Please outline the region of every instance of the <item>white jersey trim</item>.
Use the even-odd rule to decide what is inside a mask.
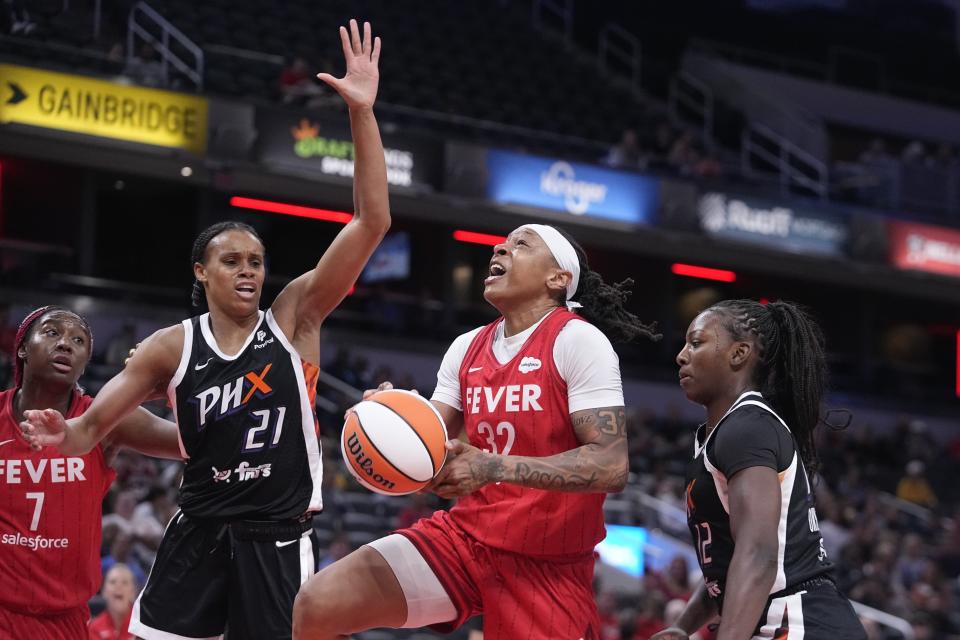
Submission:
[[[313,546],[311,538],[311,531],[306,531],[301,536],[299,540],[300,578],[300,584],[303,585],[314,573],[316,564],[314,557]]]
[[[243,354],[253,339],[257,331],[260,327],[265,316],[264,311],[258,311],[259,317],[257,324],[252,330],[239,350],[234,355],[230,356],[221,351],[212,332],[210,325],[209,312],[200,316],[199,321],[201,332],[205,342],[217,356],[226,361],[234,361]]]
[[[298,386],[301,414],[301,426],[306,447],[306,451],[312,483],[312,491],[307,511],[318,511],[322,509],[322,499],[321,490],[323,470],[322,466],[321,445],[317,437],[316,428],[313,418],[314,410],[310,403],[303,370],[302,358],[289,341],[275,320],[272,310],[268,310],[264,316],[269,327],[289,355]]]
[[[782,625],[784,614],[786,614],[790,640],[803,640],[805,635],[802,596],[808,592],[805,590],[772,600],[767,606],[767,613],[765,624],[761,627],[758,635],[753,636],[751,640],[770,640],[775,638],[775,633]]]
[[[181,455],[185,460],[190,458],[185,450],[179,427],[177,412],[177,408],[176,389],[182,381],[187,371],[192,353],[193,329],[193,325],[191,319],[186,319],[181,322],[184,329],[184,340],[182,350],[181,358],[177,369],[167,388],[167,397],[173,412],[174,417],[174,421],[177,425],[177,432],[178,444]]]
[[[202,638],[193,638],[182,636],[150,627],[140,620],[140,602],[146,589],[146,586],[149,585],[153,567],[152,567],[146,583],[135,601],[132,612],[130,622],[128,628],[128,632],[146,640],[219,640],[223,638],[222,634],[217,636]],[[179,508],[169,520],[163,533],[163,537],[165,538],[171,525],[178,523],[183,514]]]
[[[786,588],[787,584],[784,561],[786,548],[786,537],[790,502],[797,474],[797,470],[800,466],[797,452],[795,452],[792,461],[780,478],[778,473],[781,497],[780,515],[778,525],[778,535],[777,572],[775,581],[769,593],[776,593]],[[755,391],[748,391],[741,395],[721,419],[696,452],[703,451],[705,466],[713,478],[718,496],[725,511],[729,516],[729,502],[727,478],[710,462],[706,452],[707,443],[725,419],[734,411],[744,406],[750,405],[762,408],[775,417],[790,434],[790,429],[779,415],[767,405],[759,401],[751,399],[744,400],[748,396],[756,396],[762,398],[762,394]],[[809,491],[809,480],[807,482]]]
[[[128,629],[128,632],[139,638],[146,640],[223,640],[223,635],[202,638],[198,638],[183,636],[160,630],[150,627],[140,621],[139,616],[140,599],[138,598],[134,606],[133,611]]]

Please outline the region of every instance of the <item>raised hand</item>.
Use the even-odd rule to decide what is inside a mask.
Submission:
[[[33,449],[38,451],[47,446],[56,446],[62,443],[66,437],[65,430],[67,426],[65,419],[57,410],[51,409],[24,411],[24,421],[20,423],[23,435]]]
[[[379,80],[378,62],[381,48],[380,37],[372,38],[370,22],[364,22],[362,40],[356,19],[350,19],[349,34],[346,27],[341,26],[339,30],[346,64],[346,72],[344,77],[339,79],[327,73],[321,73],[316,76],[339,93],[350,109],[358,109],[371,108],[375,102]]]

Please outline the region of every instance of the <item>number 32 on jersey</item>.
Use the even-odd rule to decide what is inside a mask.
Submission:
[[[495,427],[486,421],[482,421],[477,426],[478,435],[486,440],[488,447],[484,448],[484,451],[495,454],[505,455],[509,455],[515,440],[515,428],[510,422],[504,421],[499,422]]]

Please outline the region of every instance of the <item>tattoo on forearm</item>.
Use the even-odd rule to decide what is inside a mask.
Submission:
[[[595,471],[588,476],[563,471],[558,469],[553,472],[532,469],[530,465],[518,462],[515,473],[515,478],[518,484],[541,489],[564,491],[588,490],[594,487],[598,478],[598,473]]]
[[[502,460],[498,457],[493,457],[489,459],[483,459],[470,465],[473,478],[477,480],[484,480],[488,482],[497,482],[502,480],[505,476],[505,466]]]

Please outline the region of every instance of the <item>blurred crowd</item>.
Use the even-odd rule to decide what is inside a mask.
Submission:
[[[909,621],[918,640],[960,637],[960,491],[954,470],[960,462],[960,436],[948,443],[936,442],[921,419],[891,415],[892,425],[858,423],[854,414],[853,426],[841,432],[822,428],[818,445],[821,467],[815,481],[821,528],[827,549],[837,565],[837,585],[855,601]],[[118,478],[105,499],[102,569],[106,578],[102,594],[90,604],[94,615],[107,616],[133,602],[127,585],[137,592],[146,580],[165,526],[175,511],[181,465],[120,451],[113,462]],[[322,386],[318,403],[324,458],[325,512],[316,519],[323,567],[367,541],[410,523],[448,504],[432,495],[389,499],[364,492],[347,473],[339,455],[339,432],[344,410],[357,400],[353,395]],[[631,487],[683,510],[683,473],[692,450],[694,425],[681,417],[679,407],[634,407],[630,408]],[[649,569],[630,593],[609,589],[598,579],[597,596],[604,623],[603,640],[642,640],[674,620],[699,580],[697,566],[689,566],[684,556],[676,556],[660,571]],[[389,379],[396,387],[430,389],[412,376],[339,349],[324,370],[358,390],[370,389]],[[136,337],[130,327],[122,327],[98,352],[83,382],[95,390],[119,368]],[[0,324],[0,383],[9,384],[9,326]],[[865,619],[872,640],[899,637]],[[151,409],[169,417],[169,408],[154,404]],[[706,628],[699,633],[700,640],[709,640],[713,634]],[[629,523],[644,525],[644,516],[639,514]]]
[[[638,171],[655,171],[673,173],[692,178],[716,178],[723,175],[723,167],[717,157],[709,151],[701,139],[691,129],[678,129],[665,119],[640,129],[627,129],[622,132],[621,139],[611,147],[602,162],[614,168]]]
[[[921,212],[942,219],[944,214],[955,214],[958,206],[957,186],[960,182],[960,158],[954,145],[944,141],[933,144],[919,140],[894,140],[876,137],[864,143],[855,157],[840,158],[833,168],[835,197],[873,207],[905,209],[913,213]]]

